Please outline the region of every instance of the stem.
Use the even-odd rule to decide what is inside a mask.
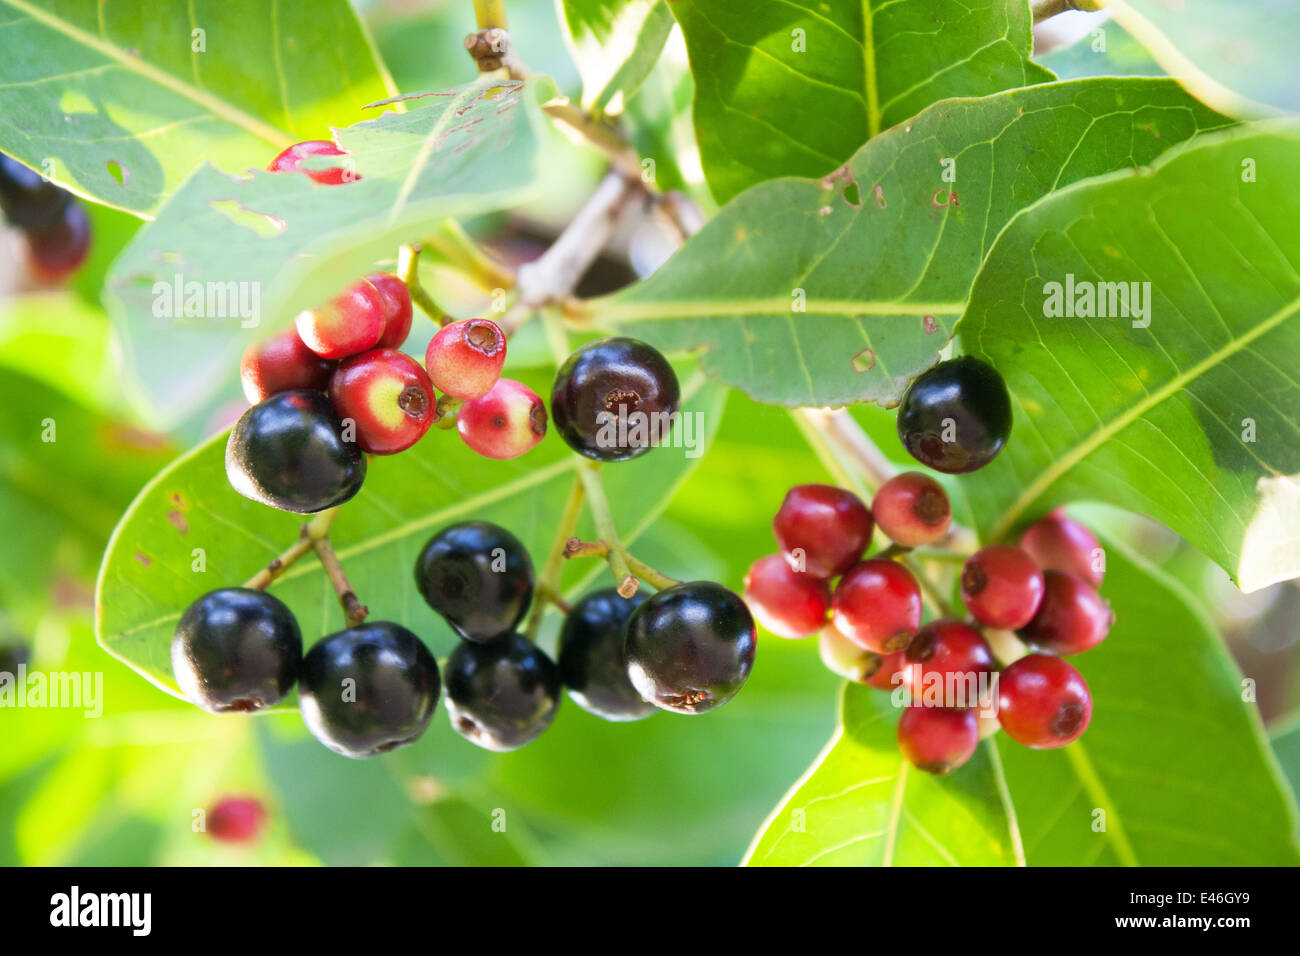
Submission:
[[[418,242],[400,247],[398,262],[398,275],[407,287],[412,301],[416,305],[431,319],[441,325],[447,324],[451,320],[433,301],[423,289],[418,277],[418,262],[422,247]]]
[[[496,261],[477,244],[453,218],[442,221],[435,233],[426,240],[426,245],[450,264],[470,274],[487,288],[512,288],[515,281],[515,271]]]
[[[504,0],[473,0],[479,29],[499,28],[504,29],[508,27]]]
[[[1072,10],[1095,11],[1101,8],[1097,0],[1035,0],[1032,4],[1032,15],[1033,23],[1037,24],[1057,15]]]
[[[302,557],[312,550],[314,541],[326,536],[338,512],[338,508],[332,508],[318,514],[310,521],[301,526],[298,540],[245,583],[244,587],[252,589],[264,590]]]
[[[351,626],[359,625],[365,621],[368,615],[368,609],[360,603],[339,561],[327,536],[312,540],[312,545],[338,597],[347,622]]]
[[[554,541],[540,575],[537,591],[524,634],[531,640],[535,638],[540,626],[547,599],[558,604],[559,590],[559,581],[565,557],[566,545],[573,534],[581,514],[585,491],[585,487],[580,477],[575,479],[561,516]]]
[[[615,578],[618,592],[623,598],[632,598],[639,588],[638,578],[631,572],[625,552],[619,539],[610,508],[596,466],[582,463],[577,474],[585,488],[590,508],[601,543],[605,545],[607,552],[606,557]]]
[[[625,551],[624,555],[632,572],[639,578],[649,584],[657,590],[662,590],[676,585],[680,582],[656,570]]]

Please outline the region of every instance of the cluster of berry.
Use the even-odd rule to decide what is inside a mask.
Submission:
[[[88,254],[91,238],[90,222],[85,209],[75,197],[9,156],[0,154],[0,210],[7,221],[24,232],[28,270],[37,280],[49,283],[62,281],[78,269]]]

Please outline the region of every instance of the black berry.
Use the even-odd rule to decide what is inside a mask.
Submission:
[[[461,643],[451,654],[446,665],[447,707],[453,728],[468,740],[486,749],[497,751],[515,750],[535,740],[552,722],[558,707],[561,683],[558,668],[541,649],[518,634],[511,634],[490,644]]]
[[[908,452],[921,463],[944,473],[964,473],[979,469],[994,459],[1004,446],[1012,426],[1012,412],[1009,393],[1002,377],[992,366],[972,356],[964,356],[938,364],[914,380],[901,401],[897,419],[898,434]]]
[[[46,283],[58,283],[69,277],[82,265],[88,254],[91,241],[90,220],[83,205],[74,200],[67,203],[55,223],[42,228],[29,230],[27,234],[27,267],[35,279]]]
[[[462,637],[472,641],[491,641],[513,631],[528,609],[533,594],[534,574],[530,558],[522,543],[506,529],[487,522],[474,521],[455,524],[441,530],[428,541],[415,562],[415,577],[418,588],[431,608],[443,616]]]
[[[40,174],[11,157],[0,154],[0,210],[12,225],[26,231],[47,229],[56,225],[63,217],[65,208],[74,201],[72,195],[46,179]]]
[[[558,661],[561,677],[571,696],[580,707],[607,720],[618,721],[636,720],[652,714],[656,708],[641,698],[629,679],[624,647],[626,624],[633,611],[647,599],[641,592],[632,599],[624,599],[611,587],[586,596],[574,606],[566,618],[559,638]]]

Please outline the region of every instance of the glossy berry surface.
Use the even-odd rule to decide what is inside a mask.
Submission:
[[[413,306],[407,285],[397,276],[391,273],[377,272],[366,275],[366,279],[379,293],[382,305],[383,332],[376,344],[376,348],[398,349],[404,344],[410,333],[413,317]]]
[[[975,711],[968,709],[961,710],[937,707],[910,706],[903,709],[898,726],[897,737],[900,750],[908,761],[921,770],[938,775],[946,774],[966,763],[973,754],[979,741],[978,719]]]
[[[880,655],[865,649],[844,637],[832,624],[828,624],[818,633],[818,647],[821,660],[828,670],[848,680],[858,683],[869,684],[885,665],[888,655]]]
[[[1057,571],[1044,572],[1045,592],[1035,617],[1019,631],[1019,636],[1027,643],[1042,651],[1060,655],[1077,654],[1095,647],[1106,638],[1115,618],[1109,605],[1090,584],[1073,575]]]
[[[459,436],[468,447],[482,456],[498,460],[505,460],[519,457],[534,448],[545,436],[547,429],[547,413],[541,398],[522,383],[509,379],[499,379],[485,396],[465,402],[458,410],[456,423]]]
[[[219,799],[206,814],[206,831],[210,837],[221,842],[236,844],[247,844],[255,842],[261,834],[267,819],[267,810],[257,798],[232,796]]]
[[[647,597],[641,592],[630,599],[622,598],[614,588],[593,592],[578,602],[566,616],[558,642],[558,666],[562,681],[572,699],[584,710],[610,721],[638,720],[655,712],[655,707],[642,699],[630,681],[624,649],[626,624],[632,613]]]
[[[830,603],[830,589],[826,580],[792,569],[781,553],[761,558],[751,566],[745,578],[744,598],[760,624],[772,633],[785,638],[801,638],[816,633],[826,624]]]
[[[1012,412],[1009,394],[1002,376],[990,365],[972,356],[964,356],[938,364],[914,380],[902,399],[897,416],[897,430],[904,447],[921,463],[944,473],[965,473],[979,469],[994,459],[1004,446],[1012,427]]]
[[[1051,570],[1073,574],[1097,589],[1101,586],[1104,576],[1104,554],[1098,541],[1087,528],[1060,512],[1053,512],[1029,527],[1022,536],[1020,546],[1031,555],[1044,571]]]
[[[408,745],[421,736],[432,718],[441,688],[437,661],[416,635],[400,625],[387,621],[361,624],[322,638],[303,658],[298,705],[309,731],[328,748],[350,758],[370,757]]]
[[[69,193],[12,157],[0,153],[0,211],[12,226],[27,231],[45,229],[55,225],[62,219],[65,207],[75,199]]]
[[[507,351],[505,335],[498,325],[490,320],[472,319],[450,323],[439,330],[431,340],[426,350],[425,365],[431,379],[439,391],[461,400],[477,399],[487,394],[500,378]]]
[[[892,541],[903,547],[920,547],[937,541],[946,534],[951,522],[951,506],[947,493],[932,477],[919,472],[906,472],[888,479],[878,489],[871,503],[871,513],[877,525]]]
[[[990,647],[978,630],[962,622],[947,620],[930,622],[919,630],[904,652],[904,679],[914,698],[948,707],[975,707],[980,703],[981,681],[994,672],[994,660]]]
[[[269,172],[302,172],[318,183],[329,185],[337,185],[357,180],[362,178],[345,166],[329,167],[322,169],[311,169],[303,168],[303,161],[309,157],[322,156],[344,156],[349,154],[328,140],[309,140],[294,144],[277,155],[268,166]]]
[[[376,346],[385,329],[385,305],[379,290],[368,281],[363,280],[351,285],[325,305],[299,313],[295,321],[298,334],[310,350],[327,359],[341,359],[367,351]]]
[[[511,634],[490,644],[461,643],[451,654],[446,665],[447,707],[452,727],[466,739],[486,749],[501,752],[515,750],[533,741],[550,726],[558,709],[561,686],[558,668],[541,649],[518,634]]]
[[[680,408],[680,387],[673,368],[659,351],[644,342],[615,336],[591,342],[571,354],[559,370],[552,391],[551,414],[560,435],[576,452],[599,461],[619,461],[634,458],[667,439],[674,415]]]
[[[962,598],[971,614],[981,623],[994,628],[1015,629],[1026,625],[1037,612],[1044,593],[1044,578],[1036,563],[1026,552],[1012,545],[992,545],[980,549],[965,562],[961,577]]]
[[[91,242],[91,227],[88,215],[83,205],[72,198],[64,207],[57,221],[45,227],[28,231],[26,238],[26,255],[28,270],[37,281],[53,284],[63,281],[79,269],[87,257]]]
[[[882,654],[904,649],[919,627],[922,608],[919,586],[909,571],[897,562],[881,559],[873,559],[857,564],[844,574],[831,599],[834,624],[843,635],[867,649]]]
[[[171,661],[176,682],[187,699],[211,713],[252,712],[277,703],[287,695],[297,679],[302,658],[302,638],[296,618],[280,600],[264,591],[242,588],[223,588],[205,594],[189,605],[176,627],[171,646]]]
[[[828,578],[840,575],[856,563],[869,544],[874,526],[871,513],[859,498],[847,490],[823,484],[804,484],[789,489],[773,521],[773,529],[777,542],[791,567],[817,577]]]
[[[1092,712],[1092,699],[1087,683],[1072,665],[1058,657],[1032,653],[1016,661],[1002,671],[999,678],[999,721],[1004,731],[1017,742],[1036,749],[1047,749],[1065,746],[1083,734],[1089,724]]]
[[[740,690],[751,672],[756,648],[756,634],[753,619],[740,596],[713,582],[693,582],[675,585],[656,593],[635,610],[627,625],[626,650],[631,681],[641,696],[663,709],[686,714],[703,714],[727,702]]]
[[[250,404],[256,404],[277,393],[300,389],[326,390],[335,363],[321,357],[307,348],[294,328],[290,328],[267,339],[251,344],[243,354],[240,367],[241,384],[245,395]]]
[[[355,423],[355,440],[364,452],[376,454],[395,454],[411,447],[423,437],[433,423],[436,413],[436,397],[425,370],[416,360],[399,350],[378,348],[341,361],[329,380],[329,397],[342,421]]]
[[[228,439],[225,460],[227,476],[233,488],[241,495],[280,510],[303,514],[315,513],[348,501],[359,491],[366,475],[366,459],[357,443],[343,440],[343,425],[326,395],[317,391],[299,390],[278,393],[247,410],[234,426]]]
[[[439,531],[426,543],[415,563],[415,577],[418,589],[433,610],[443,616],[462,637],[472,641],[488,642],[511,633],[522,619],[532,599],[534,574],[530,557],[519,539],[505,529],[487,522],[472,521],[451,525]]]

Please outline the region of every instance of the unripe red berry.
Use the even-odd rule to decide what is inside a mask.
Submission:
[[[981,623],[993,628],[1014,629],[1026,625],[1037,611],[1043,596],[1044,586],[1043,575],[1031,557],[1019,548],[1008,545],[991,545],[979,550],[965,562],[961,578],[962,597],[969,611]]]
[[[980,680],[983,675],[987,686],[987,676],[994,672],[994,661],[990,647],[978,630],[962,622],[949,620],[931,622],[920,629],[904,651],[904,680],[914,697],[932,703],[931,696],[938,694],[943,707],[977,707],[980,703]]]
[[[1058,510],[1051,513],[1028,528],[1021,539],[1020,546],[1045,570],[1063,571],[1075,575],[1098,589],[1104,577],[1104,554],[1097,540],[1087,528]]]
[[[833,623],[827,623],[818,634],[819,654],[824,665],[834,673],[851,681],[884,690],[893,690],[892,677],[903,665],[903,652],[881,655],[866,649],[844,637],[835,627]]]
[[[69,199],[58,218],[52,225],[30,231],[26,235],[26,258],[29,271],[36,280],[50,284],[62,282],[78,270],[88,256],[91,240],[91,228],[88,215],[82,203],[74,199]]]
[[[355,439],[362,450],[374,454],[393,454],[411,447],[427,432],[436,415],[436,400],[433,389],[424,370],[416,360],[396,349],[375,349],[342,361],[329,380],[329,396],[346,429],[349,420],[355,423]]]
[[[919,627],[922,608],[919,586],[909,571],[901,565],[889,560],[871,559],[853,566],[843,577],[837,586],[832,599],[833,619],[836,627],[847,638],[876,653],[884,654],[904,649]]]
[[[406,284],[397,276],[390,273],[377,272],[366,275],[366,279],[379,292],[382,303],[384,329],[375,347],[382,348],[398,349],[404,344],[410,332],[413,315],[412,301]]]
[[[825,625],[830,603],[830,590],[827,581],[792,569],[781,554],[773,554],[760,559],[752,565],[745,578],[745,598],[753,614],[766,629],[781,637],[796,639],[812,635]]]
[[[931,477],[919,472],[905,472],[887,480],[878,488],[871,505],[871,512],[878,526],[892,541],[903,547],[919,547],[936,541],[947,533],[951,520],[951,507],[947,494],[941,485]]]
[[[1040,654],[1031,654],[1016,661],[1001,672],[999,679],[999,722],[1010,737],[1018,742],[1035,749],[1047,749],[1065,746],[1079,737],[1087,728],[1092,714],[1092,699],[1087,683],[1076,669],[1061,658]]]
[[[241,384],[245,395],[250,404],[256,405],[271,395],[284,391],[299,389],[326,390],[335,363],[321,357],[309,349],[302,341],[295,328],[291,327],[265,340],[251,344],[243,354],[240,367]]]
[[[892,691],[901,685],[903,678],[901,671],[906,665],[905,651],[897,651],[889,654],[883,655],[879,669],[866,680],[866,684],[873,688],[888,691]]]
[[[477,399],[487,394],[499,379],[506,355],[506,338],[500,327],[490,320],[474,319],[452,323],[440,329],[430,342],[426,350],[425,363],[431,379],[438,390],[455,398],[466,400]]]
[[[384,331],[384,302],[379,290],[368,281],[362,280],[351,285],[328,303],[318,308],[301,312],[296,318],[296,328],[303,342],[314,352],[327,359],[339,359],[359,354],[375,347]]]
[[[249,797],[223,797],[208,812],[206,822],[206,832],[213,838],[221,842],[243,844],[254,842],[259,837],[267,818],[266,809],[258,799]]]
[[[872,514],[857,496],[846,490],[827,485],[807,484],[790,488],[773,521],[773,529],[780,548],[793,568],[817,577],[830,578],[844,573],[858,560],[870,542],[873,526]]]
[[[510,459],[522,455],[537,445],[547,433],[547,416],[545,407],[539,396],[522,383],[508,379],[500,379],[485,396],[463,403],[457,414],[457,430],[465,444],[483,456],[496,459]]]
[[[936,774],[946,774],[966,763],[974,753],[979,741],[978,721],[975,711],[967,709],[959,710],[936,707],[909,706],[903,709],[898,726],[898,744],[905,758],[921,770]]]
[[[302,172],[318,183],[329,185],[337,185],[361,179],[358,174],[343,166],[320,169],[308,169],[302,167],[304,159],[315,156],[343,156],[348,154],[328,140],[309,140],[294,144],[277,155],[268,166],[269,172]]]
[[[1076,576],[1058,571],[1044,572],[1045,589],[1043,599],[1034,618],[1018,632],[1023,640],[1041,650],[1054,654],[1077,654],[1095,647],[1105,639],[1115,618],[1109,605],[1091,585]]]

